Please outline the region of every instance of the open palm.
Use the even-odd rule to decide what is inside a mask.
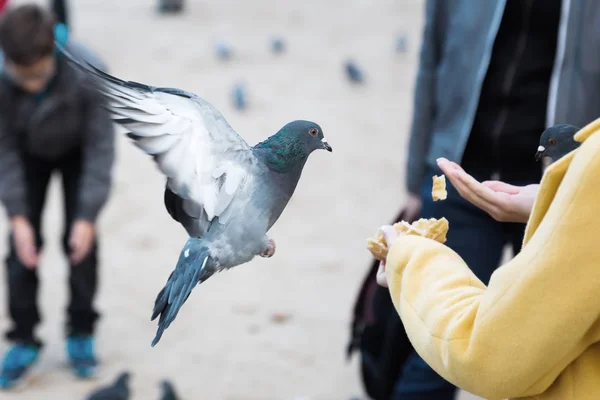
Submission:
[[[502,222],[512,222],[527,223],[536,197],[539,190],[539,184],[533,184],[521,187],[512,185],[499,181],[488,181],[480,183],[474,178],[468,174],[458,165],[442,158],[438,160],[438,165],[454,186],[462,197],[487,213],[496,220]]]

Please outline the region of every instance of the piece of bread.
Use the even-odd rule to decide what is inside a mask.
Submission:
[[[394,224],[393,227],[401,234],[422,236],[442,243],[446,243],[446,235],[449,228],[449,224],[446,218],[437,219],[432,218],[430,219],[420,219],[410,224],[404,221]],[[376,259],[381,261],[386,259],[388,251],[388,247],[383,234],[379,228],[374,237],[367,239],[367,248]]]
[[[433,201],[444,200],[447,198],[446,183],[445,175],[442,174],[441,176],[433,176],[432,197]]]

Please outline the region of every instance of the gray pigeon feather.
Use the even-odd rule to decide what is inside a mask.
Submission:
[[[295,189],[309,155],[316,149],[331,150],[319,125],[313,122],[300,120],[288,123],[275,134],[253,147],[249,146],[232,128],[216,108],[195,94],[174,88],[161,88],[119,79],[69,55],[63,48],[57,45],[70,63],[90,76],[89,82],[108,100],[107,108],[116,122],[126,129],[137,147],[153,157],[159,169],[167,178],[165,193],[165,206],[170,215],[185,228],[190,237],[182,249],[177,264],[156,299],[151,320],[159,317],[157,333],[151,345],[158,343],[164,331],[173,321],[194,287],[214,274],[250,261],[257,255],[268,257],[274,255],[275,243],[265,235],[282,213]]]

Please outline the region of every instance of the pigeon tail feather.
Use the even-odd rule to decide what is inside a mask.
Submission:
[[[214,262],[210,256],[208,248],[204,240],[190,237],[181,251],[179,259],[175,268],[170,275],[166,284],[157,296],[151,320],[155,320],[159,316],[160,316],[156,335],[152,343],[152,348],[159,342],[164,332],[175,319],[180,309],[185,302],[196,285],[205,281],[215,272]]]

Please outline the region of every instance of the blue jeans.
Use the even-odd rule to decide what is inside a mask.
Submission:
[[[432,182],[431,177],[442,173],[438,168],[428,173],[422,191],[422,218],[439,218],[444,217],[450,222],[446,245],[460,255],[475,274],[483,283],[487,284],[493,272],[499,265],[505,245],[511,245],[514,255],[520,251],[524,234],[525,224],[509,223],[501,223],[494,220],[488,215],[462,198],[447,179],[447,200],[433,202],[431,195]],[[426,364],[417,353],[413,352],[404,365],[399,379],[396,385],[392,400],[453,400],[458,388],[445,380]],[[507,182],[517,185],[523,185],[539,182],[539,178],[532,174],[531,179],[511,180]],[[490,178],[468,171],[478,180],[485,180]]]

